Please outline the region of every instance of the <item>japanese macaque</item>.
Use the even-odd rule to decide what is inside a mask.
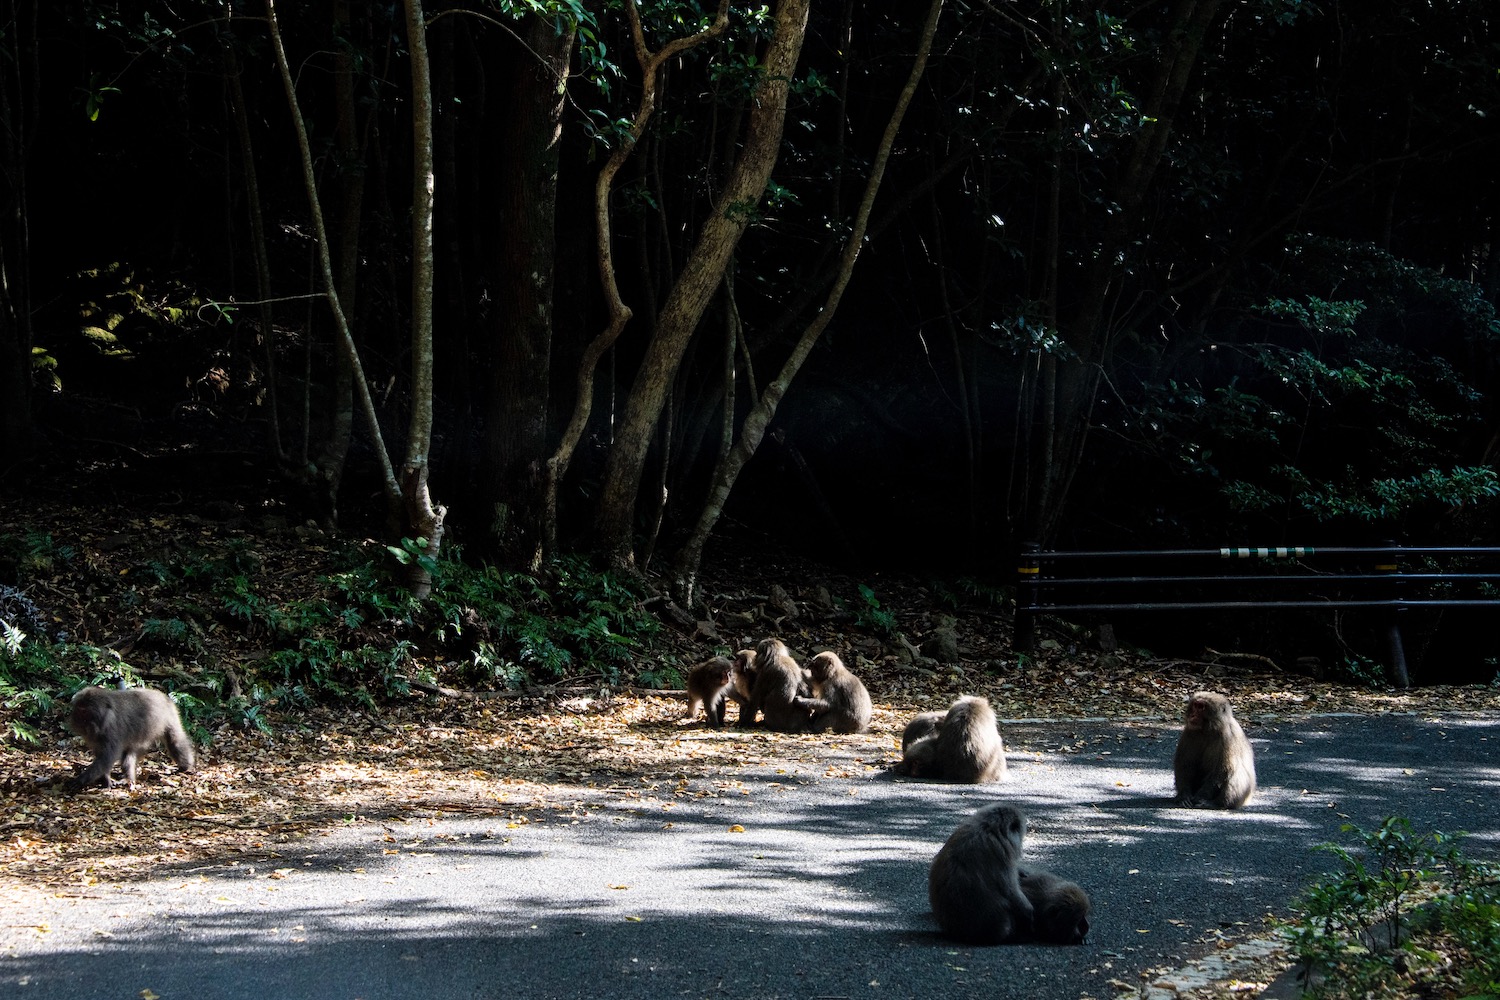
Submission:
[[[770,638],[759,643],[754,652],[754,678],[748,701],[742,708],[738,724],[742,727],[753,725],[759,713],[763,712],[765,728],[791,733],[807,731],[811,713],[796,703],[805,674],[780,639]]]
[[[907,724],[903,733],[902,747],[903,755],[912,743],[934,732],[946,716],[946,711],[936,710],[919,714]]]
[[[904,739],[903,759],[894,769],[896,773],[911,777],[967,783],[985,783],[1001,780],[1006,772],[1004,749],[993,710],[986,699],[974,695],[958,698],[930,731],[913,739]],[[907,729],[919,723],[926,727],[920,715]]]
[[[733,659],[732,688],[730,696],[740,707],[742,714],[745,705],[749,703],[757,671],[756,666],[755,649],[747,648],[739,651]]]
[[[734,684],[733,676],[734,668],[733,662],[725,657],[714,657],[691,667],[687,682],[687,719],[695,718],[698,705],[703,705],[707,723],[716,728],[722,727],[728,700]]]
[[[973,944],[995,944],[1029,938],[1033,929],[1033,903],[1022,890],[1018,869],[1027,822],[1021,810],[1007,803],[996,803],[979,810],[958,825],[932,862],[929,874],[929,901],[942,933],[961,942]]]
[[[1065,944],[1082,944],[1086,939],[1090,925],[1091,904],[1087,895],[1080,886],[1043,869],[1024,865],[1019,872],[1019,883],[1021,890],[1033,906],[1033,922],[1032,939],[1046,943]]]
[[[1190,697],[1173,760],[1176,798],[1184,806],[1238,809],[1248,801],[1257,787],[1252,749],[1225,696],[1212,692],[1197,692]]]
[[[868,729],[872,712],[871,700],[863,683],[848,670],[836,654],[826,651],[816,655],[806,666],[811,688],[811,697],[798,697],[796,703],[811,712],[810,732],[830,731],[842,734],[862,733]]]
[[[99,687],[85,687],[72,698],[69,727],[83,739],[96,758],[77,777],[76,788],[85,788],[102,781],[107,788],[115,785],[111,774],[116,763],[120,764],[127,784],[132,790],[136,786],[137,758],[161,741],[182,772],[192,772],[195,760],[193,747],[184,730],[175,704],[162,692],[149,689],[116,690]]]

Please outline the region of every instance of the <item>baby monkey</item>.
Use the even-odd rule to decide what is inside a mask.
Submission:
[[[1090,925],[1091,902],[1080,886],[1043,869],[1025,865],[1019,872],[1019,883],[1021,890],[1032,904],[1034,917],[1033,938],[1039,942],[1069,945],[1082,943],[1086,940]]]
[[[69,727],[83,739],[95,757],[76,779],[76,788],[83,789],[102,781],[106,787],[115,787],[111,773],[116,763],[120,765],[129,788],[135,789],[138,757],[161,741],[182,772],[194,770],[195,757],[193,747],[183,728],[177,708],[166,694],[152,689],[132,689],[118,690],[99,687],[85,687],[72,697]]]
[[[734,695],[734,663],[726,657],[718,656],[694,665],[690,671],[687,682],[687,719],[695,718],[697,707],[701,704],[704,709],[707,723],[716,729],[723,726],[727,703]]]

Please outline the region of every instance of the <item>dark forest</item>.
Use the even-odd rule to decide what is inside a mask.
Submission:
[[[594,0],[391,3],[3,2],[0,167],[0,431],[9,519],[52,496],[107,508],[159,496],[210,520],[226,507],[340,537],[381,539],[380,568],[459,625],[465,613],[450,591],[463,572],[542,581],[554,595],[578,579],[623,579],[691,611],[703,601],[704,562],[728,539],[843,568],[859,580],[894,570],[957,582],[953,592],[1004,600],[1018,549],[1030,540],[1059,548],[1497,544],[1500,254],[1500,39],[1489,2],[1332,4],[1302,0],[1170,0],[1149,4],[983,0],[756,4]],[[1415,619],[1419,679],[1446,662],[1469,679],[1495,675],[1494,635],[1477,615]],[[1325,659],[1379,655],[1324,619],[1291,617],[1283,656],[1325,643]],[[5,524],[0,584],[25,591],[42,573],[35,525]],[[478,662],[561,665],[522,633],[479,632]],[[165,561],[157,583],[241,579],[233,552]],[[151,617],[171,658],[193,660],[194,617]],[[276,633],[247,589],[229,586],[217,616]],[[1220,644],[1266,632],[1265,618],[1240,616]],[[853,611],[880,620],[876,596]]]

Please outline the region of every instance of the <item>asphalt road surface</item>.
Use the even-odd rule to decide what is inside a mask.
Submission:
[[[1233,813],[1172,808],[1170,762],[1176,730],[1155,723],[1075,722],[1003,725],[1011,752],[1009,777],[997,786],[949,786],[867,777],[832,740],[824,767],[748,772],[680,786],[666,774],[631,797],[618,790],[567,813],[515,826],[493,817],[354,826],[292,845],[276,857],[253,853],[117,886],[98,886],[50,897],[25,914],[8,907],[0,938],[0,982],[8,996],[41,1000],[190,1000],[536,998],[1058,998],[1113,998],[1113,985],[1214,951],[1214,936],[1255,934],[1334,860],[1313,846],[1342,836],[1344,822],[1372,829],[1388,814],[1406,815],[1422,830],[1469,831],[1471,856],[1500,855],[1500,717],[1324,717],[1249,725],[1261,786],[1247,809]],[[1020,803],[1032,820],[1026,857],[1082,884],[1095,902],[1093,933],[1083,946],[959,947],[937,936],[926,900],[926,867],[958,820],[997,798]]]

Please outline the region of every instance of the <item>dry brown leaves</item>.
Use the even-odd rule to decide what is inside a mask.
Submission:
[[[161,753],[146,758],[138,787],[67,794],[66,781],[88,754],[72,739],[50,754],[3,748],[5,820],[0,822],[0,876],[9,881],[56,887],[131,877],[162,865],[277,851],[279,846],[346,823],[481,814],[519,825],[547,815],[574,814],[605,797],[666,810],[675,799],[745,793],[737,776],[751,773],[851,777],[873,774],[899,759],[899,733],[911,714],[946,704],[959,693],[985,693],[1003,719],[1122,717],[1175,720],[1188,693],[1207,686],[1228,693],[1243,719],[1333,711],[1372,712],[1500,709],[1500,693],[1490,688],[1427,688],[1408,693],[1351,690],[1292,675],[1233,673],[1205,676],[1203,665],[1155,664],[1126,657],[1086,664],[1042,661],[995,676],[972,669],[938,677],[914,670],[883,670],[867,680],[878,701],[872,731],[859,737],[789,736],[759,731],[711,730],[700,720],[684,722],[682,699],[649,693],[581,693],[531,704],[447,700],[396,707],[379,717],[322,713],[281,719],[274,737],[224,729],[202,752],[198,772],[179,775]]]

